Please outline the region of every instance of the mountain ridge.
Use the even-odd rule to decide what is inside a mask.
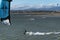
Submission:
[[[42,10],[49,11],[60,11],[60,6],[36,6],[38,7],[34,6],[20,6],[22,7],[11,8],[11,10],[21,10],[32,11],[44,11]]]

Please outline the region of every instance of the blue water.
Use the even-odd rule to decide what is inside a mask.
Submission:
[[[11,14],[11,24],[13,25],[10,26],[4,25],[0,23],[0,39],[3,40],[60,40],[60,34],[56,35],[54,34],[41,36],[32,36],[26,35],[24,34],[25,30],[28,31],[38,32],[36,31],[41,32],[60,32],[60,16],[54,16],[42,15],[44,16],[38,15],[23,15],[15,14]]]

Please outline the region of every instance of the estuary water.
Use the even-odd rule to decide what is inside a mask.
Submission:
[[[11,14],[11,25],[10,26],[6,25],[0,23],[0,40],[60,40],[60,16],[56,16],[46,15],[25,15],[15,14]],[[27,35],[27,33],[28,33],[28,34]],[[29,35],[30,34],[32,35]],[[34,34],[35,34],[35,35],[34,36]],[[44,35],[43,36],[43,34],[44,34]]]

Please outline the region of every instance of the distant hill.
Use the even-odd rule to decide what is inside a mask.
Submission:
[[[26,11],[60,11],[60,6],[41,6],[43,7],[37,6],[23,6],[19,7],[11,8],[11,10],[15,10]]]

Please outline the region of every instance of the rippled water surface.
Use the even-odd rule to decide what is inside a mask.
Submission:
[[[54,32],[60,32],[60,16],[53,16],[41,15],[43,16],[39,15],[23,15],[15,14],[11,14],[11,24],[13,25],[9,26],[5,25],[0,23],[0,40],[60,40],[60,33],[58,34],[54,34]],[[51,32],[53,33],[49,35],[31,35],[31,36],[23,33],[25,33],[26,32],[34,32],[34,33],[38,32],[45,33],[45,34]]]

